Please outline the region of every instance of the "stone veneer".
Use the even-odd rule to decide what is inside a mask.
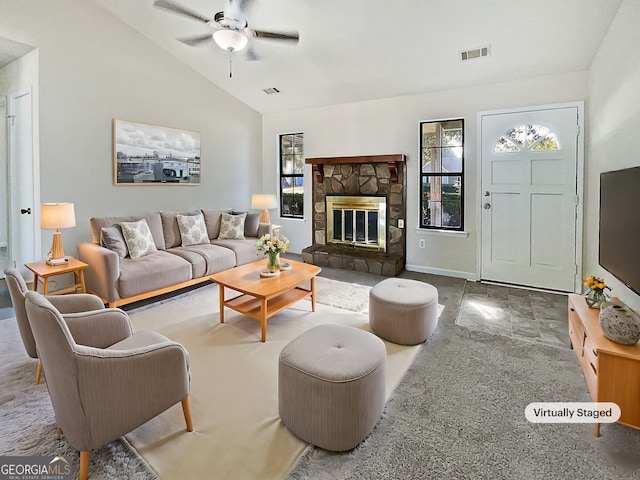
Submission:
[[[398,275],[404,269],[406,252],[406,238],[404,229],[398,227],[398,220],[404,220],[406,216],[406,172],[404,155],[382,155],[380,156],[323,158],[307,159],[306,163],[313,165],[314,174],[313,183],[313,245],[302,250],[302,258],[306,263],[392,276]],[[325,196],[334,194],[345,195],[385,196],[387,205],[387,252],[372,251],[367,249],[342,245],[327,245],[326,212]]]

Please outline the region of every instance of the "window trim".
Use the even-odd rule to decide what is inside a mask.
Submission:
[[[424,120],[419,122],[418,141],[418,225],[418,229],[424,232],[442,232],[461,233],[465,232],[465,117],[452,117],[442,119]],[[458,121],[462,122],[462,146],[461,169],[460,173],[448,172],[437,172],[423,173],[422,168],[422,158],[423,142],[422,129],[424,124],[437,123],[453,122]],[[458,176],[461,178],[460,205],[460,226],[456,227],[423,225],[422,217],[423,215],[422,211],[423,181],[424,177],[433,177],[436,176],[440,177],[451,176]]]
[[[303,157],[304,155],[304,132],[290,132],[286,133],[278,134],[278,187],[279,203],[278,207],[279,213],[279,217],[290,220],[304,220],[304,193],[305,189],[304,170],[300,173],[286,174],[283,173],[283,156],[282,143],[283,137],[290,136],[301,136],[303,141],[302,143],[303,147]],[[292,179],[301,178],[302,180],[303,206],[300,214],[296,215],[292,214],[285,214],[283,210],[283,201],[282,182],[283,178],[290,178]]]

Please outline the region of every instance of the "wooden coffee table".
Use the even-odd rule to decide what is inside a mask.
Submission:
[[[315,277],[322,269],[317,266],[290,260],[285,260],[293,266],[290,270],[281,271],[280,275],[273,277],[260,277],[260,270],[266,268],[266,258],[251,263],[214,274],[209,278],[220,285],[219,299],[220,303],[220,323],[224,323],[224,310],[225,306],[257,320],[261,322],[261,341],[266,342],[266,327],[268,318],[283,310],[307,296],[311,296],[311,308],[315,313]],[[225,301],[225,287],[243,294]],[[299,285],[310,280],[310,289],[303,288]]]

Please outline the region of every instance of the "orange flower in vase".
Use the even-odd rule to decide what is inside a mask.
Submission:
[[[600,308],[602,303],[609,300],[609,296],[605,291],[610,289],[601,277],[590,276],[583,282],[587,289],[584,294],[587,305],[591,308]]]

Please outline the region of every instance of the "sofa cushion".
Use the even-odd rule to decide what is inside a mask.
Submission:
[[[158,251],[135,260],[128,258],[123,259],[120,263],[120,276],[118,280],[118,291],[121,298],[129,297],[177,284],[191,279],[192,269],[191,264],[178,256],[162,251]]]
[[[102,227],[100,241],[101,245],[117,253],[120,259],[124,258],[129,254],[125,240],[122,231],[121,226],[117,225],[109,227]]]
[[[95,217],[90,219],[92,234],[92,241],[96,244],[100,244],[101,228],[116,225],[122,222],[130,222],[137,221],[144,218],[146,220],[154,240],[155,245],[158,250],[162,250],[166,249],[164,240],[162,224],[160,214],[159,212],[154,212],[144,215],[112,217]]]
[[[121,222],[120,225],[122,229],[123,235],[128,248],[130,257],[134,260],[157,251],[152,234],[145,219],[133,222]]]
[[[260,257],[256,253],[256,238],[252,238],[250,239],[245,239],[241,240],[235,239],[218,239],[212,240],[212,244],[221,246],[229,249],[234,252],[236,259],[236,265],[241,265],[255,261]]]
[[[235,215],[224,213],[223,212],[222,217],[219,239],[235,239],[240,240],[244,239],[244,225],[246,217],[246,213]]]
[[[167,252],[178,256],[188,261],[192,266],[192,274],[193,278],[198,278],[232,268],[236,265],[236,254],[231,250],[218,245],[206,244],[183,247],[178,247],[167,250]]]
[[[190,216],[178,215],[176,217],[182,240],[182,247],[210,243],[203,215],[201,213],[197,215],[188,215]]]
[[[217,238],[220,232],[222,215],[224,213],[228,213],[230,210],[220,209],[202,209],[202,211],[207,229],[208,235],[210,240]]]

